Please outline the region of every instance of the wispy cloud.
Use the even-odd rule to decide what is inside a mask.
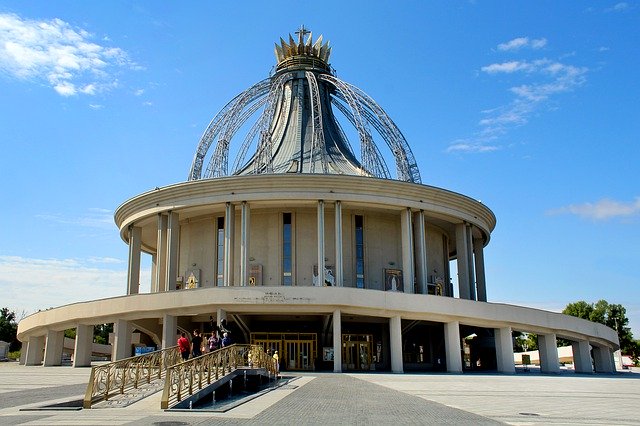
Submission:
[[[553,96],[565,92],[571,91],[585,83],[588,68],[577,66],[546,58],[530,60],[512,60],[493,63],[480,68],[481,72],[491,76],[500,75],[509,76],[511,86],[507,89],[513,96],[512,100],[506,104],[482,111],[483,117],[477,124],[481,127],[474,136],[464,139],[464,144],[457,140],[450,143],[447,152],[471,153],[483,153],[495,151],[502,148],[497,139],[506,134],[509,129],[526,124],[530,116],[546,101]],[[546,43],[546,39],[530,40],[526,37],[521,37],[502,44],[500,50],[515,50],[524,46],[542,46]]]
[[[53,214],[49,213],[36,215],[38,218],[49,221],[62,224],[70,224],[85,227],[109,229],[113,230],[115,225],[114,224],[113,213],[109,210],[98,208],[91,208],[83,216],[67,216],[60,214]]]
[[[608,9],[607,10],[607,11],[622,12],[627,10],[630,9],[630,5],[626,2],[619,2],[612,7]]]
[[[61,96],[92,95],[117,87],[118,83],[111,70],[118,67],[127,67],[131,69],[141,68],[131,61],[125,51],[119,48],[105,46],[92,42],[93,35],[86,31],[57,18],[49,20],[35,20],[23,19],[17,14],[0,14],[0,70],[15,78],[43,82],[50,86]]]
[[[555,209],[550,210],[546,213],[553,215],[564,214],[569,214],[576,215],[583,218],[597,220],[606,220],[614,218],[619,218],[636,216],[640,216],[640,196],[633,201],[627,203],[608,199],[603,199],[593,203],[575,204]]]
[[[118,259],[104,258],[102,262],[97,262],[98,258],[84,259],[39,259],[16,256],[0,256],[0,291],[13,308],[19,311],[25,310],[31,312],[76,302],[123,295],[126,294],[126,268],[121,267],[122,261],[114,262]],[[150,270],[142,270],[141,275],[141,283],[150,283]],[[112,269],[113,265],[120,266],[116,269]]]
[[[531,39],[531,40],[527,37],[519,37],[506,42],[502,43],[497,46],[497,49],[501,51],[515,51],[519,50],[523,48],[530,48],[535,50],[543,48],[547,44],[547,40],[545,38],[535,39]]]

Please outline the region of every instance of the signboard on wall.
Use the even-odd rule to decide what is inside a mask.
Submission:
[[[187,289],[192,289],[197,288],[199,287],[200,279],[200,269],[191,269],[186,271],[185,276],[186,278],[184,284],[184,288]]]
[[[251,264],[250,266],[249,277],[249,285],[252,286],[262,286],[263,284],[263,278],[262,265],[260,264]]]

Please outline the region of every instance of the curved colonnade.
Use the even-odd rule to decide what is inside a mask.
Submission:
[[[133,198],[116,209],[116,221],[123,239],[130,246],[127,296],[73,304],[41,312],[24,319],[19,326],[19,339],[28,342],[25,364],[57,365],[59,337],[66,328],[77,327],[75,365],[90,363],[91,326],[112,321],[115,325],[113,359],[130,356],[132,330],[144,331],[157,346],[173,346],[176,329],[206,328],[210,315],[235,325],[237,339],[253,340],[254,332],[317,332],[319,343],[331,351],[331,370],[342,371],[360,363],[347,359],[345,335],[371,335],[374,355],[366,367],[402,372],[423,362],[431,368],[459,372],[469,367],[465,340],[480,333],[477,360],[500,372],[514,372],[512,331],[538,333],[542,371],[558,371],[556,338],[572,340],[576,372],[614,371],[612,353],[618,346],[617,334],[605,326],[555,313],[511,305],[487,303],[483,250],[496,223],[494,214],[481,203],[457,193],[418,184],[356,176],[284,174],[242,176],[193,181],[156,189]],[[151,293],[139,295],[140,256],[143,251],[153,256]],[[449,261],[457,262],[458,289],[450,284]],[[314,353],[317,369],[322,357]],[[491,360],[484,358],[488,346]]]

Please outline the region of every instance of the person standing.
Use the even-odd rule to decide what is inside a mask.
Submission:
[[[190,345],[189,341],[186,337],[184,332],[183,331],[177,341],[177,344],[183,360],[184,361],[188,360],[190,352]]]
[[[279,351],[275,350],[273,356],[274,361],[275,359],[276,369],[276,377],[279,373],[279,357],[278,352]]]
[[[231,345],[231,339],[228,332],[224,332],[226,333],[223,333],[222,343],[222,347],[226,347],[230,345]]]
[[[199,330],[194,330],[193,335],[194,333],[194,337],[192,339],[192,355],[194,358],[202,355],[202,341],[203,343],[202,337],[200,334]]]
[[[216,350],[218,345],[218,339],[216,336],[215,332],[214,331],[208,339],[208,342],[209,352],[212,352]]]

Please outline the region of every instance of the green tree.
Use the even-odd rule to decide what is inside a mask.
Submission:
[[[16,316],[15,312],[11,311],[9,308],[5,307],[0,309],[0,340],[10,343],[10,351],[15,351],[20,349],[21,343],[17,339],[17,327]]]
[[[615,330],[618,335],[622,352],[637,357],[635,354],[638,350],[638,345],[634,342],[632,333],[628,325],[629,321],[626,315],[626,309],[620,304],[610,304],[605,300],[599,300],[598,302],[590,304],[584,301],[580,301],[568,304],[561,313],[574,316],[603,324]]]
[[[99,324],[94,326],[94,342],[101,344],[108,344],[109,333],[113,332],[113,323],[108,323],[106,324]]]
[[[534,351],[538,349],[538,335],[530,333],[517,332],[515,336],[514,347],[514,351],[519,352]]]

